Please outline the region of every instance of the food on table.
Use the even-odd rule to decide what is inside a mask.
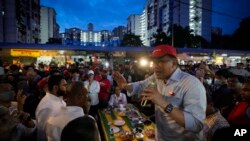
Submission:
[[[149,138],[154,139],[155,137],[155,130],[153,129],[146,129],[148,130],[144,130],[144,134]]]
[[[121,132],[120,133],[119,138],[123,141],[132,141],[134,138],[133,132],[132,134],[130,131],[123,131]]]
[[[119,126],[121,126],[125,124],[125,121],[121,119],[118,119],[114,120],[114,125]]]

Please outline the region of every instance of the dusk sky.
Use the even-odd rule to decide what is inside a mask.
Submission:
[[[116,27],[120,25],[126,26],[127,20],[126,22],[127,17],[131,14],[141,14],[146,0],[41,0],[41,5],[55,8],[57,15],[57,21],[60,26],[60,32],[64,32],[65,28],[77,27],[81,29],[87,29],[87,24],[91,21],[94,25],[94,30],[105,30],[103,29],[111,30]],[[212,0],[212,11],[216,11],[212,13],[212,26],[218,26],[223,28],[223,34],[232,34],[239,26],[241,19],[246,17],[250,15],[250,0]]]

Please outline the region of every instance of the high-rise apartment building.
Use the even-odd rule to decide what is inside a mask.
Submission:
[[[203,37],[210,42],[211,38],[211,13],[212,12],[207,9],[211,9],[211,0],[148,0],[145,5],[144,8],[143,14],[141,16],[141,23],[143,23],[143,25],[141,25],[141,33],[142,38],[144,46],[145,45],[151,45],[153,42],[152,37],[154,33],[158,30],[156,29],[161,28],[163,32],[168,33],[169,29],[169,27],[173,24],[175,24],[183,27],[184,28],[188,26],[193,30],[193,34],[195,35],[199,35]],[[142,35],[144,35],[144,33],[148,33],[147,37],[143,36]],[[146,30],[147,32],[144,31]]]
[[[101,46],[101,32],[99,31],[95,31],[81,30],[81,35],[80,33],[81,39],[81,45],[88,46]]]
[[[94,29],[94,25],[92,23],[88,23],[87,28],[88,31],[93,31]]]
[[[17,23],[15,22],[16,18],[16,1],[14,0],[0,0],[0,12],[1,10],[0,17],[0,42],[17,42],[17,30],[16,32],[17,27]]]
[[[88,46],[101,46],[101,32],[99,31],[94,31],[94,25],[92,23],[88,23],[87,28],[87,30],[81,30],[80,37],[80,39],[81,45]]]
[[[115,28],[112,30],[112,36],[114,37],[118,37],[119,40],[122,40],[124,36],[124,35],[126,32],[126,27],[124,26],[119,26]]]
[[[102,44],[102,40],[108,39],[108,38],[111,34],[110,32],[106,30],[100,31],[94,31],[94,25],[91,23],[90,22],[87,26],[87,30],[83,30],[78,28],[73,28],[67,29],[66,28],[65,33],[60,33],[61,39],[62,37],[62,42],[63,44],[74,45],[93,46],[101,46]]]
[[[107,30],[101,30],[101,34],[102,38],[101,36],[101,41],[109,41],[111,37],[111,32]]]
[[[141,28],[140,25],[141,27],[140,23],[141,25],[140,21],[141,21],[140,15],[136,14],[132,14],[134,15],[130,15],[127,19],[127,24],[128,22],[127,27],[127,32],[130,33],[137,35],[140,35],[140,30]]]
[[[59,35],[59,26],[56,21],[56,13],[54,9],[55,8],[53,8],[42,6],[40,10],[41,11],[40,14],[40,19],[41,17],[40,21],[41,25],[40,23],[41,35],[41,43],[45,43],[49,41],[47,40],[50,38],[59,38],[58,33]]]
[[[40,39],[40,0],[1,0],[0,3],[0,12],[1,10],[0,19],[0,41],[3,42],[10,42],[31,43],[39,43]]]
[[[202,0],[202,2],[201,0],[202,4],[201,8],[203,9],[200,9],[202,14],[201,16],[201,20],[198,21],[198,23],[201,23],[201,34],[199,34],[207,40],[207,41],[211,41],[211,37],[212,23],[212,12],[208,10],[211,10],[212,8],[212,0]]]
[[[65,33],[62,33],[61,35],[63,38],[62,44],[63,42],[63,44],[76,45],[80,45],[81,39],[81,29],[75,27],[73,28],[65,29]]]
[[[140,15],[140,19],[141,17],[140,22],[140,26],[141,24],[140,31],[140,38],[142,42],[143,45],[148,46],[149,46],[149,43],[148,40],[149,42],[148,38],[147,25],[148,24],[147,21],[147,9],[144,9],[142,15]]]
[[[108,30],[95,31],[94,29],[94,25],[91,23],[90,22],[87,26],[87,30],[83,30],[78,28],[74,28],[66,29],[64,33],[60,33],[60,36],[63,44],[72,45],[92,46],[118,46],[120,43],[120,39],[119,39],[120,34],[116,34],[119,35],[119,36],[112,37],[112,33]],[[121,31],[123,33],[125,32],[125,27],[121,26],[119,26],[117,31]],[[123,36],[123,34],[121,35]]]
[[[54,23],[54,30],[53,37],[59,39],[60,37],[59,30],[60,32],[60,26],[57,22],[55,25]]]

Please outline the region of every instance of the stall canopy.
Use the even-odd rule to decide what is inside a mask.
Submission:
[[[134,47],[124,46],[126,47],[118,46],[84,46],[70,45],[66,45],[46,44],[36,44],[18,43],[0,43],[0,48],[5,49],[32,49],[51,50],[75,50],[94,51],[105,51],[109,52],[116,51],[137,52],[151,52],[153,49],[153,47],[148,47],[142,46],[138,47]],[[176,48],[178,53],[205,53],[210,54],[215,52],[217,54],[240,55],[250,55],[250,51],[235,50],[231,50],[213,49],[193,48]]]

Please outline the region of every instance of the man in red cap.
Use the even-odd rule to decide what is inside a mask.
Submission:
[[[131,83],[128,84],[122,75],[117,72],[114,73],[114,78],[120,88],[128,90],[128,95],[131,96],[135,94],[141,94],[145,100],[151,100],[155,105],[155,117],[157,134],[156,135],[156,140],[159,141],[189,141],[202,140],[202,136],[203,120],[205,119],[206,103],[206,94],[205,89],[202,83],[195,77],[189,74],[184,72],[179,69],[178,64],[176,49],[169,45],[157,45],[150,56],[153,62],[154,66],[154,74],[143,81]],[[152,88],[147,86],[151,84],[152,80],[155,80],[156,86]]]

